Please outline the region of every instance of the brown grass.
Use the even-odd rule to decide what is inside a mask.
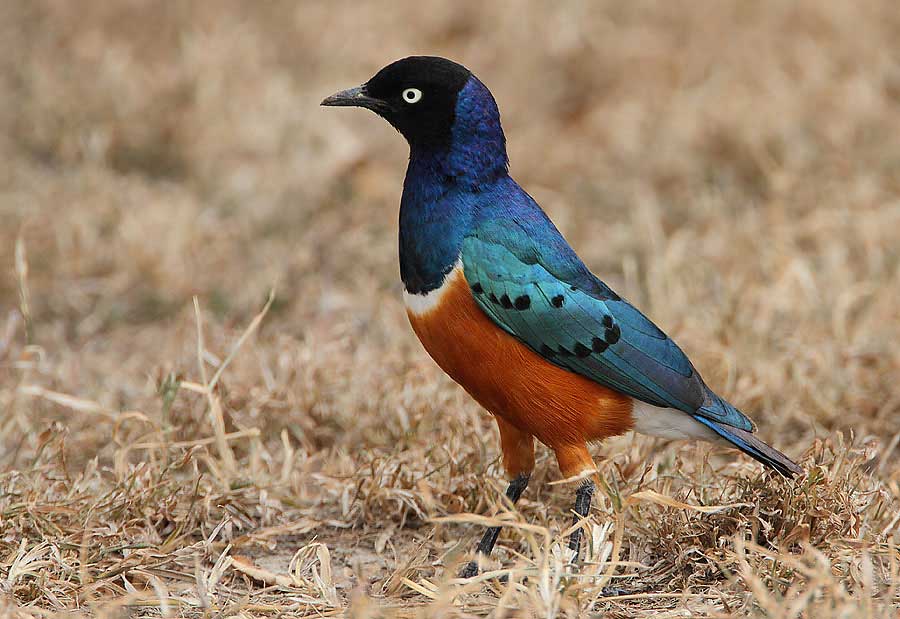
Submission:
[[[504,4],[484,2],[126,2],[0,2],[0,433],[0,579],[4,613],[38,617],[63,612],[103,616],[609,616],[893,617],[900,598],[897,587],[900,492],[900,15],[893,1]],[[514,174],[548,210],[589,265],[675,336],[714,387],[755,418],[763,438],[802,462],[810,476],[788,484],[729,451],[627,435],[597,446],[596,457],[607,486],[587,523],[592,540],[587,564],[574,570],[559,560],[572,494],[545,451],[517,513],[504,509],[496,432],[490,420],[429,361],[407,326],[399,298],[394,223],[407,149],[389,126],[365,114],[317,108],[322,96],[360,82],[394,57],[425,52],[448,55],[475,69],[502,105]],[[468,557],[485,516],[510,523],[482,580],[454,583],[455,564]]]

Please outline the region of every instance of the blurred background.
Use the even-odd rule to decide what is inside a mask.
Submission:
[[[425,515],[487,510],[500,472],[493,424],[428,359],[405,322],[397,264],[397,212],[408,149],[399,134],[368,112],[319,108],[322,97],[362,82],[391,60],[412,54],[442,54],[471,68],[493,91],[503,115],[513,176],[539,201],[591,268],[677,339],[711,385],[758,421],[761,437],[811,467],[834,454],[860,463],[845,487],[865,472],[885,501],[869,523],[856,503],[846,503],[847,518],[806,520],[805,538],[814,544],[890,531],[883,506],[896,504],[900,471],[895,448],[900,403],[900,14],[894,1],[768,2],[263,2],[7,1],[0,4],[0,446],[6,492],[42,505],[81,505],[70,514],[4,518],[6,552],[15,555],[19,541],[66,537],[99,494],[148,484],[144,504],[133,497],[103,517],[123,527],[111,537],[154,544],[177,532],[188,545],[230,513],[243,532],[308,516],[337,563],[369,552],[373,583],[396,568],[396,558],[383,558],[386,529],[398,548],[425,550],[427,574],[467,528],[432,531]],[[656,489],[694,498],[713,482],[708,457],[733,481],[759,471],[725,451],[627,436],[597,447],[596,456],[625,489],[666,477]],[[274,288],[275,302],[217,383],[223,423],[242,474],[229,475],[201,515],[186,509],[188,486],[224,456],[210,445],[217,421],[204,394],[177,386],[213,375]],[[650,525],[629,532],[632,561],[670,561],[655,586],[686,587],[672,541]],[[567,489],[544,487],[522,505],[527,519],[558,527],[568,502]],[[168,512],[159,515],[149,479],[163,479],[166,461],[209,449],[209,458],[181,477],[172,472]],[[555,465],[542,451],[537,482],[556,479]],[[339,592],[365,578],[349,568],[335,577]],[[802,513],[771,534],[777,540],[804,524]],[[54,607],[39,587],[28,593],[17,597]],[[204,329],[203,373],[198,367],[197,317]],[[58,485],[79,475],[91,483]],[[142,462],[163,468],[138,474]],[[825,511],[843,513],[836,497]],[[716,535],[699,548],[716,549]]]

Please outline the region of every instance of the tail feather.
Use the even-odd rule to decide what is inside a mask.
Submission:
[[[731,404],[707,388],[708,391],[704,405],[695,414],[704,417],[714,422],[741,429],[753,433],[756,429],[755,424],[744,414]]]
[[[694,419],[708,427],[724,439],[748,455],[765,465],[775,470],[784,477],[791,478],[804,472],[802,468],[786,456],[754,436],[749,432],[739,428],[718,423],[700,415],[694,415]]]

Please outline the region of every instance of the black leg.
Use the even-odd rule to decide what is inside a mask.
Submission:
[[[576,496],[573,520],[573,524],[577,524],[582,519],[588,515],[590,508],[594,485],[590,479],[586,479],[579,487],[576,492]],[[582,528],[578,527],[571,535],[569,541],[569,548],[573,550],[576,558],[579,552],[582,533]]]
[[[506,492],[507,498],[514,504],[516,503],[526,488],[528,484],[530,476],[527,474],[520,474],[510,482]],[[500,532],[500,526],[496,527],[491,527],[486,530],[481,540],[476,549],[476,554],[486,556],[490,554],[495,544]],[[461,571],[460,578],[469,578],[475,576],[478,572],[478,559],[469,562]]]

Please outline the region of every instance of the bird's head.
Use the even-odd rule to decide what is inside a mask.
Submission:
[[[471,164],[472,154],[478,159],[478,151],[506,164],[505,140],[500,124],[499,112],[490,91],[464,66],[443,58],[428,56],[412,56],[389,64],[360,86],[339,92],[322,101],[323,106],[356,106],[372,110],[389,122],[405,137],[414,151],[459,151],[460,156],[466,151]]]

